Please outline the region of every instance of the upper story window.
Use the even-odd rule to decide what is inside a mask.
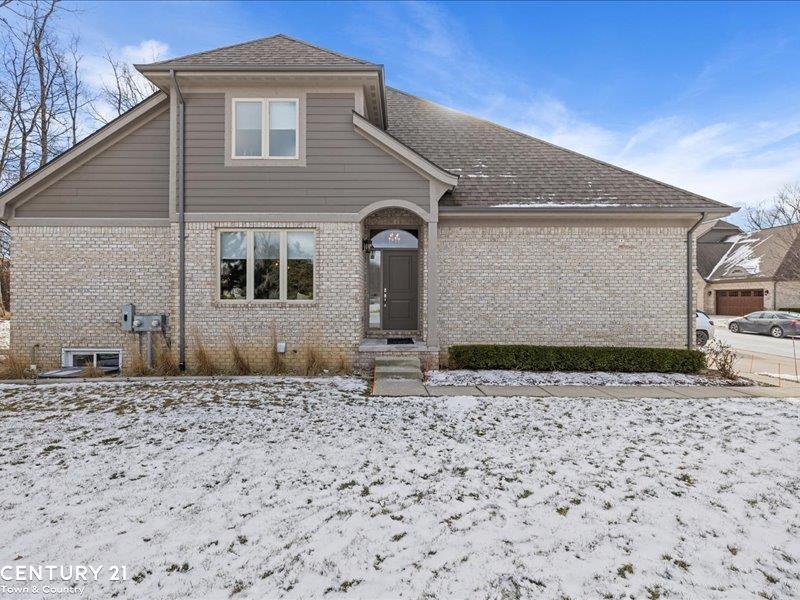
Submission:
[[[299,159],[298,134],[299,124],[299,100],[280,98],[233,98],[232,103],[232,159]]]

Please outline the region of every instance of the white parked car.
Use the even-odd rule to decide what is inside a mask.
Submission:
[[[714,324],[705,312],[696,309],[696,318],[695,322],[696,330],[696,345],[699,347],[705,346],[714,336]]]

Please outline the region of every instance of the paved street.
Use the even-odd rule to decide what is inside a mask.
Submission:
[[[737,367],[740,372],[755,373],[778,373],[794,375],[800,374],[800,339],[795,340],[786,338],[776,339],[765,335],[745,334],[741,333],[735,334],[726,329],[730,318],[726,317],[711,317],[715,324],[715,337],[734,348],[739,356]]]

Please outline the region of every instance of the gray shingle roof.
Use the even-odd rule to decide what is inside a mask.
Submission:
[[[169,66],[222,67],[230,65],[249,66],[256,68],[299,66],[297,67],[323,66],[327,67],[370,66],[380,67],[379,65],[331,51],[282,34],[271,36],[229,46],[153,63],[146,66]]]
[[[795,223],[741,234],[733,237],[729,249],[714,267],[707,279],[714,281],[723,281],[733,279],[800,279],[800,224]]]
[[[391,88],[387,89],[388,132],[436,164],[461,177],[455,190],[443,198],[441,204],[474,207],[558,205],[641,207],[702,207],[712,209],[729,208],[721,203],[554,145],[479,118],[473,117]]]

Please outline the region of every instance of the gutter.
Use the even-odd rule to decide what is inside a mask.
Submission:
[[[179,117],[178,121],[179,133],[178,137],[180,149],[178,157],[179,165],[179,172],[177,186],[178,205],[177,210],[179,237],[179,305],[178,309],[179,327],[178,337],[179,349],[179,370],[183,373],[186,369],[186,337],[185,316],[186,310],[185,287],[185,150],[185,101],[178,83],[175,71],[170,69],[171,80],[178,94],[179,106]]]
[[[695,344],[695,322],[693,300],[693,247],[692,240],[694,231],[706,220],[706,212],[702,212],[700,218],[692,227],[688,229],[686,238],[687,248],[687,269],[686,273],[687,281],[687,290],[686,301],[687,317],[686,329],[687,340],[686,338],[687,349],[692,350]]]
[[[551,205],[533,205],[529,207],[481,207],[459,206],[439,206],[440,213],[469,217],[508,215],[538,215],[550,213],[584,213],[588,212],[613,214],[618,213],[689,213],[701,210],[705,216],[708,213],[728,215],[740,210],[735,207],[723,207],[710,209],[707,205],[683,206],[657,206],[618,205],[614,206],[590,205],[567,205],[563,206]]]

